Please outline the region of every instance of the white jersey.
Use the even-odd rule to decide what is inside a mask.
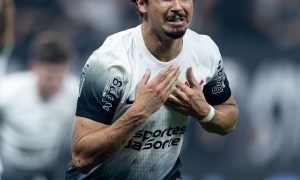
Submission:
[[[207,100],[211,105],[223,103],[231,96],[228,82],[222,66],[222,59],[218,49],[214,43],[208,36],[200,35],[190,30],[187,31],[183,39],[183,47],[181,53],[173,60],[169,62],[162,62],[156,59],[149,51],[146,47],[142,35],[141,26],[138,27],[124,31],[108,37],[102,46],[91,55],[85,66],[81,78],[80,95],[78,102],[76,115],[94,120],[109,125],[115,121],[130,107],[134,100],[136,86],[148,68],[151,70],[151,78],[155,77],[162,68],[167,64],[175,64],[180,66],[181,73],[178,79],[187,83],[186,72],[189,67],[193,67],[193,72],[199,84],[205,85],[203,90]],[[98,179],[104,178],[119,179],[161,179],[170,177],[180,166],[178,159],[187,125],[187,116],[173,110],[167,106],[163,105],[159,110],[146,119],[144,123],[140,126],[133,137],[127,144],[124,149],[111,160],[93,169],[87,176],[79,173],[77,178]]]
[[[67,77],[60,91],[48,101],[41,100],[38,91],[36,77],[32,72],[22,72],[4,77],[1,85],[0,102],[0,110],[3,116],[1,124],[1,147],[3,162],[10,167],[28,170],[40,169],[41,168],[46,167],[54,161],[60,149],[65,137],[74,117],[77,97],[78,93],[78,80],[74,77]]]

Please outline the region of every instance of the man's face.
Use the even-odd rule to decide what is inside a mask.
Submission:
[[[149,0],[145,7],[145,11],[144,15],[145,20],[149,23],[151,29],[156,33],[160,34],[164,34],[168,37],[174,39],[180,38],[184,35],[192,20],[193,10],[193,0]]]
[[[38,80],[38,89],[41,96],[41,98],[46,100],[50,98],[57,93],[60,89],[63,83],[64,78],[67,70],[67,65],[55,64],[51,64],[37,63],[32,66],[32,70],[34,71],[37,76]]]

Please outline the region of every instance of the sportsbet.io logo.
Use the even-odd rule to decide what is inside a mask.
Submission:
[[[212,92],[214,95],[222,93],[225,87],[224,81],[226,78],[225,71],[224,73],[224,68],[222,66],[222,61],[219,61],[218,67],[217,69],[218,71],[214,78],[215,82],[216,80],[216,85],[212,88]]]
[[[141,130],[137,131],[133,137],[127,144],[124,148],[128,148],[133,149],[138,151],[150,149],[164,149],[169,148],[172,146],[178,146],[180,143],[182,134],[184,134],[186,130],[186,126],[182,127],[176,127],[174,128],[170,127],[166,129],[162,130],[149,131],[145,130]],[[166,138],[163,137],[168,137]],[[163,140],[160,139],[165,139]]]
[[[115,105],[120,98],[121,93],[122,95],[123,89],[124,87],[122,86],[123,84],[122,78],[117,76],[114,77],[110,79],[109,80],[106,85],[102,95],[102,102],[103,104],[102,108],[107,111],[110,111],[111,107],[112,108],[114,103],[115,103]]]

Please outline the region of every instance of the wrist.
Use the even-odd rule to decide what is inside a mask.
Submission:
[[[132,116],[138,119],[143,119],[143,120],[147,118],[149,116],[147,112],[146,113],[145,109],[142,109],[141,106],[134,103],[133,103],[131,107],[128,109],[130,116]]]
[[[199,123],[206,123],[210,122],[213,118],[215,114],[215,110],[214,107],[213,107],[210,105],[209,104],[210,109],[208,115],[203,118],[198,120]]]

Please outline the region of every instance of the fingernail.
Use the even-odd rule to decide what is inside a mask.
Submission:
[[[150,69],[148,68],[147,67],[146,73],[149,74],[151,73]]]

